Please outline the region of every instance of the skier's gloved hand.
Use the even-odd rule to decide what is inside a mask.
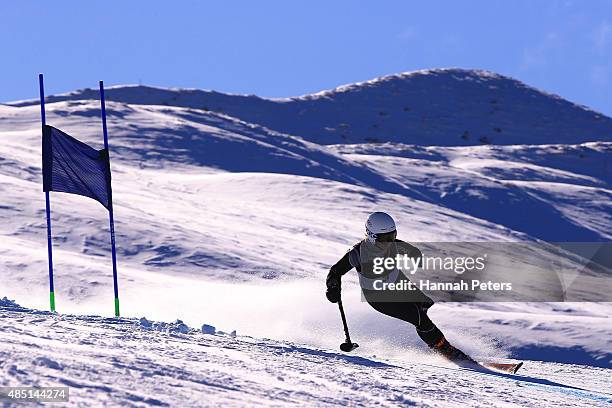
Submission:
[[[341,298],[341,291],[339,286],[330,286],[327,288],[326,295],[327,299],[332,303],[337,303]]]

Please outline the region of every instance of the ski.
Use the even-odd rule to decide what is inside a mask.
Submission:
[[[482,366],[486,368],[504,372],[514,374],[523,366],[523,362],[515,363],[492,363],[484,362],[482,363],[478,363]]]

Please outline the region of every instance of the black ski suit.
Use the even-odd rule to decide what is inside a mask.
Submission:
[[[418,289],[410,291],[389,291],[371,290],[362,286],[362,292],[367,302],[376,310],[384,314],[410,323],[416,327],[417,334],[430,348],[444,337],[442,333],[430,319],[427,314],[428,309],[435,303],[430,298]],[[366,273],[367,266],[361,258],[361,247],[365,241],[361,241],[353,246],[336,264],[332,266],[327,276],[326,283],[328,289],[335,287],[339,290],[341,286],[341,277],[355,267],[360,274]],[[401,248],[400,252],[405,253],[411,258],[417,259],[421,262],[422,254],[419,249],[396,238],[395,243]],[[404,273],[400,272],[397,280],[408,280]]]

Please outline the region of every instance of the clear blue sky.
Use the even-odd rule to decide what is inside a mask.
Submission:
[[[261,96],[280,97],[303,94],[397,72],[436,67],[482,68],[502,73],[612,116],[612,0],[572,1],[568,0],[440,1],[296,1],[127,1],[20,1],[0,2],[1,73],[0,80],[0,102],[37,97],[37,73],[45,72],[48,94],[95,86],[100,78],[108,84],[140,83],[168,87],[196,87],[236,93],[253,93]]]

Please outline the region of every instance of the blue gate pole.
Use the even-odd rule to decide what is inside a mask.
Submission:
[[[111,239],[112,255],[113,276],[114,290],[115,317],[119,317],[120,315],[117,270],[115,236],[112,197],[112,191],[109,178],[108,194],[109,210],[109,218]],[[109,174],[110,172],[110,158],[108,140],[106,118],[105,101],[103,81],[99,81],[101,105],[101,111],[103,131],[104,141],[104,147],[109,155]]]
[[[52,247],[52,235],[50,211],[50,196],[48,191],[45,191],[46,211],[47,232],[48,254],[49,285],[50,287],[50,309],[53,313],[55,310],[55,300],[54,289],[53,270]],[[39,73],[39,87],[41,111],[41,122],[44,135],[44,127],[46,124],[46,120],[44,100],[44,89],[43,74]]]

